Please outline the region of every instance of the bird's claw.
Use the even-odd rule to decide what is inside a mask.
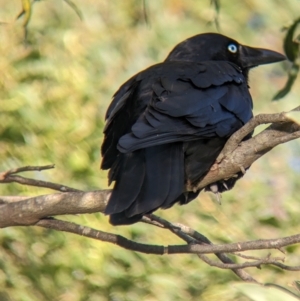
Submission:
[[[222,196],[218,189],[218,185],[216,184],[211,184],[209,187],[211,192],[213,192],[215,194],[216,198],[217,201],[220,206],[221,204],[221,200]]]
[[[246,169],[241,165],[242,166],[239,166],[242,173],[245,174],[246,173]]]
[[[226,190],[230,190],[229,189],[225,181],[223,181],[222,184],[225,188]]]

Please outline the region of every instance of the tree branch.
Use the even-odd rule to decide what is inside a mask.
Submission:
[[[169,230],[176,235],[188,243],[197,243],[203,245],[213,245],[205,236],[198,232],[184,225],[178,224],[173,224],[161,218],[152,214],[143,218],[142,222],[143,221],[149,223],[153,225],[165,228]],[[244,281],[249,282],[253,282],[258,283],[251,275],[246,272],[241,268],[230,267],[231,269],[238,277]],[[215,254],[223,264],[234,264],[234,261],[229,258],[226,254],[222,253],[215,253]],[[207,263],[205,255],[197,254],[200,259]]]
[[[299,271],[300,267],[290,267],[277,261],[284,261],[284,258],[271,258],[269,254],[267,257],[250,262],[245,262],[240,264],[232,263],[218,263],[209,259],[205,254],[215,253],[215,248],[220,249],[223,251],[240,249],[244,250],[250,242],[252,246],[247,250],[261,249],[262,244],[264,249],[268,247],[276,249],[279,244],[282,246],[289,245],[291,241],[287,242],[286,238],[274,240],[260,240],[248,242],[243,242],[235,244],[215,245],[205,246],[201,243],[199,244],[194,240],[186,237],[188,236],[177,231],[177,235],[189,241],[189,245],[175,245],[163,246],[138,243],[130,240],[122,236],[105,232],[88,227],[79,225],[71,222],[58,220],[51,218],[42,219],[35,224],[35,225],[46,228],[72,233],[102,241],[112,243],[128,250],[135,251],[143,253],[160,255],[169,254],[196,254],[205,262],[210,265],[224,269],[231,269],[235,271],[249,267],[259,267],[263,264],[271,264],[284,269],[292,271]],[[246,281],[258,282],[245,272],[243,273],[237,273],[237,275]],[[151,218],[164,224],[170,223],[152,215]]]
[[[11,183],[13,182],[18,183],[24,185],[47,188],[63,192],[80,192],[81,190],[69,187],[68,186],[50,182],[28,178],[23,177],[14,175],[14,174],[27,171],[40,171],[54,168],[56,166],[53,164],[49,165],[43,166],[27,166],[9,170],[4,172],[0,173],[0,183]]]
[[[53,219],[41,219],[35,224],[38,226],[50,229],[72,233],[102,241],[112,243],[117,245],[128,250],[149,254],[163,255],[165,252],[165,247],[161,246],[146,244],[138,243],[130,240],[120,235],[116,235],[111,233],[105,232],[88,227],[76,224],[71,222]]]
[[[104,212],[107,203],[110,195],[110,190],[101,190],[103,191],[81,192],[71,192],[43,195],[19,201],[13,201],[7,202],[7,198],[1,203],[1,196],[0,199],[0,228],[12,226],[24,226],[33,225],[43,218],[50,216],[72,214],[94,213],[99,212]]]
[[[273,258],[269,256],[259,258],[242,254],[232,254],[251,261],[236,263],[225,254],[250,250],[280,249],[286,246],[300,242],[300,234],[282,238],[274,239],[251,241],[220,245],[214,245],[203,235],[184,225],[174,224],[153,215],[143,217],[141,221],[169,230],[188,244],[182,245],[160,246],[140,243],[129,240],[124,237],[68,222],[46,218],[50,216],[70,214],[79,214],[99,212],[104,212],[111,190],[105,190],[84,192],[74,188],[59,184],[27,178],[17,175],[18,173],[35,170],[39,171],[53,168],[54,164],[45,166],[28,166],[14,169],[0,173],[0,183],[7,183],[16,182],[23,185],[29,185],[57,190],[63,193],[58,193],[31,197],[15,196],[0,196],[0,227],[36,225],[42,227],[73,233],[115,244],[126,249],[151,254],[195,254],[209,265],[224,269],[230,269],[244,281],[258,282],[243,270],[248,267],[259,267],[263,264],[270,264],[289,271],[300,271],[300,266],[287,266],[282,263],[283,258]],[[263,114],[255,117],[229,139],[213,167],[197,186],[198,190],[214,182],[232,177],[237,173],[247,168],[255,161],[277,145],[300,137],[300,126],[285,113],[277,114]],[[272,123],[269,127],[257,135],[246,141],[241,141],[259,125],[265,123]],[[204,254],[215,254],[221,263],[210,259]],[[187,185],[187,190],[193,190],[196,188]],[[296,107],[294,111],[300,111],[300,107]]]
[[[47,195],[34,197],[23,200],[10,202],[7,196],[0,200],[0,227],[5,227],[19,225],[28,225],[33,224],[42,218],[52,215],[100,212],[103,212],[110,195],[111,190],[106,190],[87,192],[82,192],[78,190],[64,185],[27,178],[15,175],[16,172],[31,170],[40,170],[54,167],[50,166],[34,167],[27,167],[13,170],[1,173],[0,183],[6,183],[15,182],[25,185],[30,185],[49,188],[64,192],[60,194]],[[255,117],[229,139],[218,159],[218,161],[197,186],[198,190],[212,183],[232,177],[243,169],[247,168],[257,159],[277,145],[300,137],[300,126],[292,121],[284,112],[277,114],[263,114]],[[271,122],[275,122],[263,131],[249,140],[241,142],[245,135],[251,132],[258,125]],[[196,188],[187,185],[187,190],[193,190]],[[300,107],[293,109],[299,111]]]
[[[216,162],[204,178],[196,185],[190,185],[188,182],[186,189],[190,191],[201,189],[215,182],[232,177],[241,171],[245,171],[254,162],[262,156],[278,145],[296,139],[300,137],[300,126],[291,120],[286,113],[282,112],[283,113],[271,114],[261,114],[256,116],[230,137],[216,161]],[[272,122],[272,124],[262,132],[248,140],[242,142],[242,139],[254,130],[259,125],[264,124]],[[300,105],[291,111],[300,111]]]

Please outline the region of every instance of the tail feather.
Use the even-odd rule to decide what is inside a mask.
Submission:
[[[162,145],[145,149],[146,173],[142,189],[137,199],[126,212],[129,217],[139,214],[147,213],[151,212],[160,207],[162,207],[165,202],[169,203],[174,201],[182,192],[184,187],[184,167],[182,143],[178,143],[174,144]],[[174,170],[178,173],[174,177]]]
[[[133,216],[134,217],[127,217],[124,211],[123,212],[112,214],[110,215],[109,220],[110,223],[115,226],[120,225],[130,225],[135,223],[139,221],[140,221],[143,216],[142,214]]]
[[[171,173],[169,174],[165,174],[165,177],[169,177],[169,189],[168,194],[163,203],[161,207],[165,209],[171,207],[177,200],[180,195],[184,190],[185,175],[184,164],[184,156],[183,147],[182,143],[177,143],[176,148],[175,145],[170,149],[171,165]]]
[[[119,213],[127,209],[136,199],[141,190],[143,184],[145,173],[144,150],[139,150],[133,153],[124,154],[120,154],[118,159],[119,161],[115,167],[119,172],[113,176],[116,181],[108,204],[105,211],[106,214],[110,214]]]
[[[118,174],[115,174],[116,183],[107,207],[105,213],[110,215],[110,221],[113,225],[128,224],[134,223],[141,219],[143,215],[152,212],[160,207],[167,208],[171,206],[183,192],[184,186],[184,160],[182,143],[177,143],[173,144],[156,146],[126,154],[121,154],[123,162],[118,164]]]

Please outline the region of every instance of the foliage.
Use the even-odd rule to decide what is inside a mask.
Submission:
[[[284,50],[287,57],[292,63],[288,76],[288,79],[286,85],[278,92],[276,94],[273,98],[274,100],[278,100],[283,97],[287,95],[291,89],[297,77],[299,72],[300,62],[300,35],[297,36],[297,38],[295,33],[300,23],[300,18],[299,18],[293,22],[293,24],[288,27],[286,35],[284,39]]]
[[[33,177],[60,183],[86,190],[106,187],[106,173],[99,170],[100,158],[99,149],[101,142],[105,111],[114,92],[125,80],[138,71],[164,59],[175,44],[192,35],[207,31],[214,31],[215,9],[209,6],[209,1],[146,1],[148,22],[147,26],[141,0],[115,1],[73,1],[83,14],[82,22],[65,1],[36,1],[31,13],[31,19],[27,27],[27,43],[24,43],[23,19],[14,21],[21,9],[19,0],[0,0],[0,89],[1,107],[0,144],[1,170],[27,165],[56,164],[56,171],[33,174]],[[208,267],[194,256],[150,256],[133,253],[105,244],[67,234],[33,228],[3,228],[0,233],[0,300],[91,300],[141,300],[254,300],[248,290],[232,286],[236,278],[230,271],[222,271]],[[278,237],[300,232],[298,196],[300,192],[299,178],[300,144],[296,141],[277,148],[253,165],[234,190],[224,194],[222,207],[213,201],[209,194],[201,193],[199,199],[186,206],[173,208],[158,213],[172,221],[184,223],[207,235],[214,243]],[[298,17],[298,1],[251,0],[222,2],[218,17],[221,32],[246,44],[280,50],[284,36],[279,28]],[[271,97],[284,85],[286,64],[262,67],[253,71],[250,82],[256,113],[271,113],[289,110],[299,104],[300,85],[297,81],[284,101],[271,103]],[[143,224],[126,227],[112,228],[101,214],[65,217],[66,219],[106,231],[115,232],[142,242],[162,244],[172,244],[180,241],[163,230],[154,230]],[[300,278],[295,274],[282,272],[274,268],[250,271],[263,282],[275,282],[286,287]],[[42,190],[12,184],[1,186],[1,194],[41,194]],[[288,263],[299,263],[299,248],[287,248]]]

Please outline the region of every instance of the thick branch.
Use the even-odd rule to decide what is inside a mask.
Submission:
[[[187,185],[187,190],[191,191],[203,188],[214,182],[229,178],[251,166],[255,161],[278,145],[295,139],[300,138],[300,126],[296,123],[292,122],[290,118],[284,113],[280,113],[276,114],[262,114],[255,117],[251,120],[243,127],[230,137],[221,153],[217,159],[217,162],[200,182],[196,186],[192,185]],[[246,141],[241,142],[243,138],[253,131],[258,125],[264,124],[272,122],[274,123],[257,135]],[[292,110],[295,111],[300,111],[300,106]]]
[[[0,227],[5,227],[19,225],[28,225],[33,224],[43,217],[56,215],[99,212],[103,212],[109,197],[110,190],[87,192],[81,192],[73,188],[64,185],[35,180],[15,175],[18,171],[37,170],[49,168],[53,166],[46,166],[44,167],[27,167],[8,171],[1,173],[0,183],[17,182],[26,185],[32,185],[40,187],[46,187],[62,191],[69,191],[67,193],[39,196],[18,201],[14,196],[13,202],[9,202],[9,197],[0,198]],[[284,112],[279,114],[259,115],[253,119],[231,137],[225,147],[219,160],[197,186],[200,189],[214,182],[232,177],[242,169],[249,167],[253,162],[277,145],[300,137],[300,126],[289,119]],[[257,125],[271,121],[275,123],[254,137],[239,144],[243,137],[253,130]],[[187,187],[188,190],[194,190],[194,187]],[[294,110],[299,110],[299,107]]]
[[[237,148],[239,144],[243,139],[245,137],[249,134],[253,132],[256,127],[263,124],[274,123],[276,124],[289,123],[292,121],[287,115],[284,111],[280,113],[272,114],[260,114],[258,115],[253,118],[238,131],[231,136],[220,154],[217,159],[217,162],[221,162],[224,157],[232,152]],[[295,108],[291,111],[300,111],[300,106]]]
[[[72,192],[44,195],[26,199],[26,200],[7,202],[7,198],[5,198],[0,206],[0,228],[11,226],[32,225],[36,223],[41,219],[48,216],[72,214],[103,212],[106,206],[110,194],[108,190],[101,190],[103,191],[81,192]],[[1,196],[0,198],[0,204],[1,202]]]

